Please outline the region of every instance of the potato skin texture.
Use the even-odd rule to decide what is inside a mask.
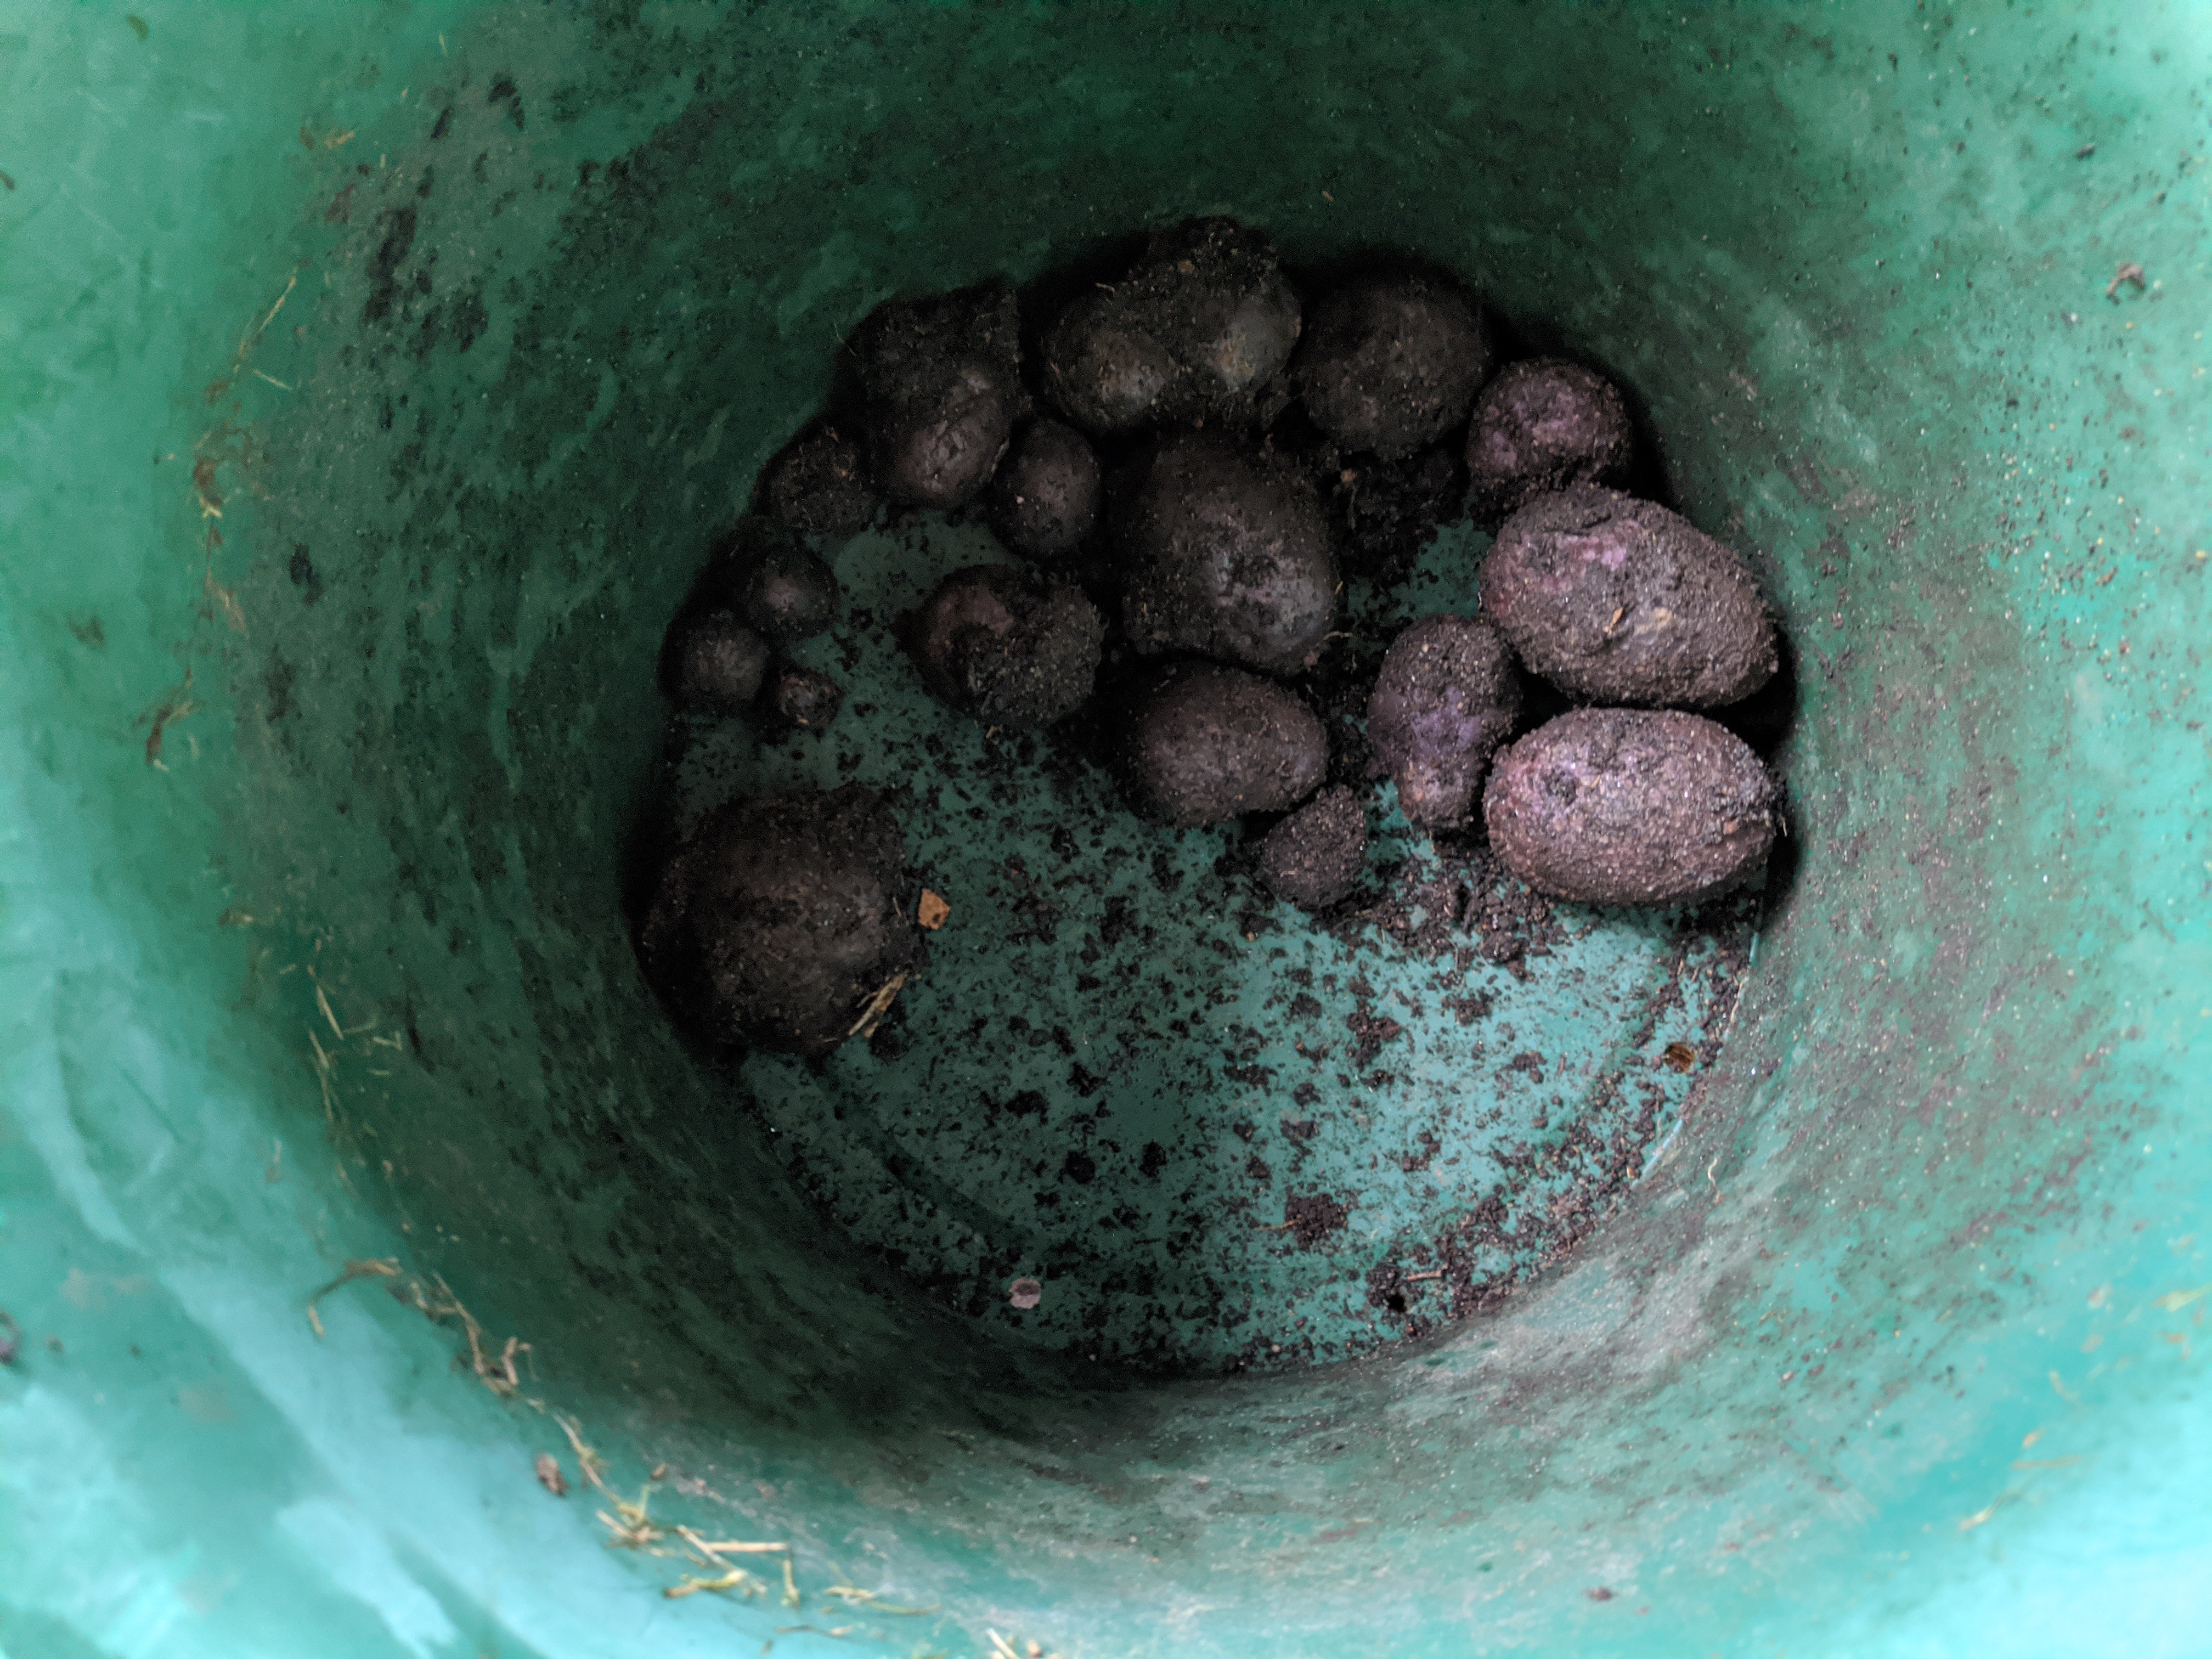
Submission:
[[[1506,634],[1526,667],[1577,699],[1607,704],[1711,708],[1737,702],[1764,685],[1779,666],[1775,622],[1750,573],[1734,552],[1668,508],[1601,487],[1583,486],[1534,500],[1504,525],[1480,571],[1481,610]]]
[[[772,653],[768,642],[727,610],[691,611],[679,616],[669,630],[663,657],[664,680],[671,699],[688,712],[725,717],[742,714],[750,708],[769,672]]]
[[[1116,498],[1113,530],[1115,556],[1124,573],[1123,622],[1132,642],[1140,653],[1189,652],[1268,673],[1293,673],[1314,661],[1336,615],[1336,570],[1330,527],[1316,493],[1304,478],[1223,434],[1201,431],[1164,439]]]
[[[1075,712],[1091,695],[1105,629],[1104,618],[1081,590],[1071,584],[1050,586],[1010,565],[980,565],[950,573],[900,624],[901,639],[927,689],[943,702],[988,725],[1027,728],[1045,726]]]
[[[826,426],[801,435],[769,464],[763,492],[769,515],[805,533],[836,539],[856,535],[872,523],[882,502],[868,475],[866,453],[858,442]]]
[[[1137,690],[1121,738],[1120,761],[1126,795],[1137,812],[1177,828],[1199,827],[1249,812],[1289,811],[1311,794],[1322,781],[1328,761],[1328,736],[1318,717],[1291,690],[1255,674],[1214,664],[1180,663],[1154,672]]]
[[[1471,821],[1483,773],[1497,749],[1510,735],[1521,710],[1521,687],[1512,651],[1501,631],[1486,621],[1449,615],[1421,618],[1401,631],[1387,653],[1369,701],[1367,736],[1378,768],[1389,773],[1397,787],[1401,810],[1416,829],[1455,828]]]
[[[702,1040],[720,1047],[756,1047],[815,1058],[845,1042],[866,1003],[896,974],[919,972],[926,958],[922,935],[899,902],[903,889],[905,851],[901,827],[881,797],[850,784],[832,792],[808,792],[736,800],[706,816],[664,864],[638,944],[647,975],[680,1024]]]
[[[1606,708],[1571,711],[1515,742],[1497,757],[1483,799],[1484,817],[1492,848],[1507,867],[1540,892],[1562,899],[1608,905],[1665,905],[1701,899],[1734,887],[1765,861],[1783,821],[1778,786],[1753,751],[1727,729],[1700,716],[1679,711]]]
[[[852,342],[866,398],[871,472],[876,487],[896,506],[951,510],[971,499],[988,484],[1029,404],[1019,370],[1019,319],[1014,295],[1004,289],[981,289],[885,303],[866,319]]]
[[[1144,254],[1120,281],[1078,298],[1054,321],[1042,343],[1048,393],[1074,424],[1094,436],[1127,434],[1161,422],[1249,423],[1260,417],[1265,391],[1282,371],[1299,337],[1302,314],[1297,295],[1279,269],[1276,251],[1263,234],[1224,216],[1190,220],[1152,236]]]
[[[1475,400],[1466,443],[1472,512],[1479,523],[1493,526],[1537,496],[1584,483],[1617,484],[1626,480],[1634,453],[1633,431],[1626,402],[1619,389],[1602,376],[1566,359],[1530,359],[1506,365]]]
[[[1327,790],[1276,824],[1258,843],[1256,871],[1263,883],[1280,898],[1309,910],[1319,910],[1340,901],[1353,890],[1363,868],[1369,839],[1365,810],[1350,788],[1340,785]]]
[[[1082,435],[1064,423],[1046,418],[1033,422],[1017,440],[994,477],[987,499],[991,524],[1003,543],[1013,551],[1039,562],[1053,562],[1074,552],[1090,537],[1103,505],[1103,474],[1097,456]]]
[[[1314,424],[1347,451],[1401,460],[1466,421],[1478,390],[1488,377],[1494,357],[1487,330],[1474,303],[1452,286],[1414,273],[1376,273],[1352,279],[1313,307],[1290,372],[1291,382]]]

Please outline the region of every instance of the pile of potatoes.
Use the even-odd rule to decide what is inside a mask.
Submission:
[[[779,648],[836,623],[839,590],[816,544],[866,529],[887,509],[980,512],[1018,562],[976,565],[946,576],[896,627],[921,684],[948,707],[994,727],[1048,727],[1090,703],[1111,659],[1115,763],[1131,808],[1170,828],[1261,816],[1254,867],[1277,895],[1312,909],[1340,902],[1357,884],[1368,848],[1368,808],[1350,787],[1326,788],[1328,730],[1295,685],[1338,628],[1341,525],[1330,503],[1339,479],[1463,477],[1467,507],[1497,536],[1480,573],[1480,615],[1423,617],[1390,644],[1368,704],[1368,744],[1417,831],[1485,828],[1500,860],[1551,896],[1606,904],[1681,902],[1721,890],[1760,865],[1782,821],[1777,786],[1747,745],[1698,711],[1741,701],[1778,672],[1776,625],[1735,555],[1664,507],[1621,493],[1635,451],[1625,400],[1605,378],[1564,359],[1500,363],[1474,299],[1443,276],[1410,267],[1362,274],[1304,306],[1267,237],[1218,217],[1158,233],[1131,267],[1042,320],[1027,350],[1018,297],[994,288],[884,304],[853,335],[858,404],[806,429],[763,472],[757,504],[668,630],[663,677],[680,708],[817,732],[837,718],[842,693],[828,678],[782,660]],[[703,819],[664,866],[640,938],[644,963],[674,1012],[709,1040],[818,1055],[844,1039],[872,996],[922,965],[921,938],[897,899],[903,836],[884,800],[851,787],[733,802]],[[1524,672],[1540,676],[1581,706],[1518,738]]]

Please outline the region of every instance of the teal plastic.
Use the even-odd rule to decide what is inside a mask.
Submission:
[[[2206,626],[2204,15],[2197,8],[777,8],[270,5],[0,8],[0,1298],[24,1339],[0,1379],[0,1654],[52,1656],[802,1654],[1216,1655],[2197,1653],[2212,1650],[2206,1066],[2212,997],[2201,656]],[[1110,233],[1197,211],[1235,211],[1309,261],[1407,242],[1464,273],[1518,326],[1609,363],[1641,392],[1684,509],[1758,556],[1797,647],[1791,848],[1728,1041],[1620,1215],[1501,1308],[1353,1364],[1172,1381],[1067,1363],[931,1302],[815,1212],[720,1079],[670,1039],[635,977],[613,858],[656,774],[653,645],[714,519],[820,397],[835,340],[882,296],[1054,268]],[[793,1550],[745,1559],[764,1586],[670,1597],[678,1525]],[[664,1536],[614,1548],[563,1422]]]

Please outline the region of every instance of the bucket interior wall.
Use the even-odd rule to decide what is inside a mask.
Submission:
[[[2192,8],[807,8],[298,4],[0,15],[0,1300],[23,1334],[0,1387],[0,1654],[538,1655],[991,1651],[988,1631],[1064,1656],[2190,1650],[2212,1621],[2208,1422],[2206,758],[2205,31]],[[1676,504],[1752,555],[1795,644],[1790,830],[1731,1038],[1618,1215],[1497,1309],[1342,1366],[1181,1381],[1082,1368],[978,1334],[825,1222],[639,982],[621,868],[659,752],[659,635],[760,465],[820,404],[838,340],[884,297],[1060,270],[1128,229],[1218,211],[1258,224],[1307,265],[1407,246],[1462,274],[1528,343],[1601,361],[1638,391]],[[653,1471],[652,1522],[790,1546],[795,1583],[667,1597],[684,1564],[608,1539]],[[612,1496],[585,1487],[574,1442],[595,1448]],[[567,1466],[565,1499],[532,1477],[541,1451]]]

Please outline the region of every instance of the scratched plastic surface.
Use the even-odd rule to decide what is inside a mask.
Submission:
[[[2206,824],[2207,36],[2198,7],[1154,7],[144,5],[0,10],[0,1301],[23,1334],[0,1383],[0,1648],[10,1659],[687,1656],[1050,1652],[1074,1659],[1318,1656],[2199,1653],[2212,1620],[2207,1396],[2212,957]],[[1548,1063],[1440,1127],[1430,1170],[1352,1157],[1348,1097],[1298,1104],[1299,1066],[1178,1032],[1149,1051],[1182,1120],[1135,1075],[1075,1098],[1056,1041],[1034,1051],[1048,1112],[977,1116],[1046,1164],[1097,1101],[1183,1158],[1173,1202],[1273,1225],[1327,1155],[1349,1209],[1341,1261],[1251,1230],[1252,1316],[1234,1332],[1103,1287],[1142,1261],[943,1157],[1005,1265],[1047,1281],[1024,1327],[926,1207],[895,1215],[863,1166],[907,1133],[857,1050],[778,1115],[862,1175],[830,1182],[667,1030],[635,975],[619,873],[661,751],[655,647],[718,522],[823,394],[836,342],[880,298],[1067,267],[1113,231],[1207,210],[1239,214],[1317,263],[1412,244],[1479,287],[1528,348],[1585,354],[1634,387],[1681,510],[1754,556],[1796,646],[1790,840],[1724,1042],[1677,1075],[1578,971],[1663,984],[1650,945],[1609,926],[1533,957],[1469,1034],[1378,997],[1378,1069],[1525,1029]],[[1621,1206],[1495,1308],[1383,1342],[1391,1293],[1427,1317],[1442,1194],[1556,1090],[1560,1124],[1590,1121],[1588,1064],[1696,1092],[1656,1118]],[[1053,1000],[979,966],[985,930],[1038,922],[1006,857],[1051,878],[1049,837],[936,852],[956,908],[899,1030],[971,1068],[952,1032]],[[1065,1321],[1101,1305],[1132,1352],[1163,1331],[1242,1373],[1172,1378],[1064,1352]],[[684,1595],[680,1527],[790,1547],[793,1577]],[[1278,1042],[1288,918],[1231,932],[1237,1019]],[[1166,919],[1146,856],[1019,949],[1039,971],[1103,929],[1105,896]],[[557,1413],[664,1536],[618,1548]],[[1196,836],[1170,862],[1241,919],[1249,894]],[[384,1293],[436,1280],[475,1316],[488,1373],[459,1322]],[[932,1289],[884,1261],[896,1225],[957,1277]],[[1281,1324],[1361,1344],[1365,1358],[1307,1365]],[[1302,1169],[1284,1120],[1320,1125]]]

